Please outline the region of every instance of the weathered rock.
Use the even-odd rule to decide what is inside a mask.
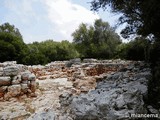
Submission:
[[[18,62],[15,61],[5,61],[7,62],[0,63],[0,67],[4,67],[17,65],[15,64]]]
[[[42,76],[38,77],[39,80],[43,80],[47,79],[47,76]]]
[[[75,120],[83,120],[81,119],[90,120],[110,120],[121,119],[126,120],[130,118],[126,117],[131,115],[129,114],[145,114],[148,112],[147,111],[143,98],[147,96],[147,80],[150,75],[149,69],[148,71],[131,73],[127,71],[122,72],[116,72],[112,74],[108,75],[108,77],[104,80],[98,83],[98,84],[95,90],[91,90],[86,94],[80,94],[79,96],[75,96],[72,100],[68,100],[70,109],[71,108],[72,112],[75,116]],[[131,66],[128,68],[130,72],[131,71],[135,68]],[[79,83],[77,80],[73,83],[77,82],[75,85],[77,86]],[[85,85],[82,85],[83,90]]]
[[[21,91],[21,85],[13,85],[8,87],[8,92],[7,93],[10,97],[14,97],[20,95]]]
[[[146,107],[148,108],[148,110],[153,114],[159,114],[159,111],[154,108],[150,105]]]
[[[98,62],[97,59],[83,59],[83,62],[86,63],[94,63]]]
[[[16,64],[16,62],[14,61],[8,62],[0,63],[0,95],[1,99],[0,100],[8,100],[12,98],[13,97],[17,97],[17,96],[26,94],[29,95],[33,93],[34,95],[36,88],[36,83],[35,85],[36,76],[29,71],[26,69],[28,69],[27,66],[20,64]],[[8,87],[5,87],[6,86]]]
[[[29,75],[30,77],[31,73],[30,71],[24,71],[26,72],[21,72],[21,77],[22,81],[26,81],[29,80]]]
[[[31,81],[30,86],[31,91],[34,92],[35,92],[36,88],[36,82],[35,81]]]
[[[32,115],[32,116],[27,119],[29,120],[55,120],[55,114],[53,110],[49,109],[50,110],[41,111]]]
[[[11,78],[9,77],[0,77],[0,86],[6,86],[11,85]]]
[[[135,79],[136,78],[138,79],[145,78],[149,79],[151,76],[151,71],[149,69],[148,71],[140,72],[139,73],[135,75]]]
[[[13,85],[18,84],[22,83],[21,82],[21,76],[19,75],[15,76],[14,75],[12,82]]]
[[[71,103],[72,99],[71,96],[73,95],[71,93],[65,92],[66,93],[62,93],[59,97],[61,106],[62,105],[63,106],[67,106]]]
[[[4,71],[3,73],[3,69],[4,68],[0,67],[0,76],[3,76]]]
[[[4,75],[9,76],[14,76],[18,75],[19,71],[18,67],[16,66],[6,66],[8,67],[4,67],[3,71],[4,69]]]
[[[79,58],[74,58],[76,59],[71,59],[71,60],[65,63],[65,64],[67,67],[71,67],[73,64],[76,65],[81,63],[81,59]]]
[[[0,88],[0,92],[5,92],[8,86],[3,86],[1,87]]]
[[[6,92],[8,86],[4,86],[0,87],[0,98],[3,97]]]
[[[137,92],[136,93],[132,92],[131,93],[129,92],[123,94],[119,94],[123,91],[120,89],[111,89],[110,91],[100,90],[96,89],[98,90],[90,92],[86,95],[83,94],[78,97],[74,98],[71,103],[72,111],[75,115],[77,120],[83,120],[81,119],[90,120],[97,120],[104,119],[109,120],[122,119],[126,119],[127,114],[129,117],[129,113],[147,113],[146,109],[144,107],[144,103],[142,97],[142,95]]]
[[[33,81],[37,80],[36,79],[36,77],[33,73],[29,75],[28,80]]]
[[[21,89],[23,93],[27,93],[29,88],[27,84],[21,84]]]
[[[24,80],[20,82],[23,84],[29,84],[29,81],[28,80]]]

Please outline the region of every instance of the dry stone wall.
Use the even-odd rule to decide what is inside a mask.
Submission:
[[[16,64],[16,62],[12,61],[13,62],[8,62],[0,63],[0,100],[7,100],[13,97],[16,97],[21,96],[25,94],[29,96],[35,96],[36,84],[36,76],[32,73],[30,71],[26,70],[27,67],[23,65]]]

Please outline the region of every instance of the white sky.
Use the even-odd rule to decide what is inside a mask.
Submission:
[[[72,39],[71,34],[78,28],[79,24],[84,23],[92,24],[96,20],[94,19],[102,18],[102,20],[109,22],[111,26],[115,26],[117,19],[117,15],[112,14],[107,11],[101,11],[97,14],[92,11],[90,11],[90,5],[88,2],[92,1],[90,0],[3,0],[0,4],[0,24],[7,22],[14,25],[19,29],[23,37],[24,42],[26,43],[30,43],[34,41],[43,41],[48,39],[52,39],[56,41],[67,40],[72,41]],[[120,28],[116,30],[119,34],[119,32],[121,28]]]

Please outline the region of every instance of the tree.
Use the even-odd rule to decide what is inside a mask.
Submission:
[[[76,31],[72,34],[73,38],[73,43],[76,44],[76,47],[78,51],[81,55],[81,57],[92,58],[101,58],[103,59],[108,58],[112,58],[115,53],[115,49],[117,45],[121,43],[120,37],[115,32],[113,28],[109,26],[110,25],[106,22],[104,22],[100,19],[99,19],[94,22],[94,26],[90,26],[86,24],[82,23]]]
[[[64,40],[60,42],[57,47],[57,53],[59,57],[58,60],[67,60],[79,57],[79,53],[78,52],[75,48],[74,44],[73,44],[66,40]]]
[[[79,57],[79,54],[75,48],[74,44],[71,43],[65,40],[66,41],[56,42],[52,40],[45,40],[47,41],[38,42],[34,42],[31,44],[29,44],[27,45],[29,49],[27,54],[25,58],[24,59],[24,63],[27,64],[33,65],[33,64],[37,65],[35,64],[44,64],[48,63],[52,61],[63,60],[68,60],[74,58]]]
[[[58,59],[56,59],[57,55],[56,47],[57,45],[59,43],[52,40],[45,40],[47,41],[43,41],[41,42],[36,44],[37,48],[40,52],[46,56],[48,62],[54,61]]]
[[[23,41],[22,36],[17,28],[16,28],[12,25],[9,24],[9,23],[5,23],[0,26],[0,44],[1,42],[0,47],[1,45],[0,50],[0,54],[1,52],[0,58],[0,62],[15,60],[16,61],[19,63],[21,63],[23,58],[25,55],[25,51],[27,48],[26,44]]]
[[[127,25],[125,29],[123,29],[121,33],[122,33],[123,37],[127,38],[128,37],[132,34],[136,34],[135,33],[146,37],[147,36],[153,36],[158,39],[155,40],[160,40],[160,34],[159,27],[160,29],[160,24],[158,20],[160,19],[160,1],[158,0],[93,0],[91,3],[91,9],[95,11],[96,11],[100,8],[106,9],[109,5],[112,10],[112,12],[118,13],[122,13],[122,15],[119,19],[119,24],[126,23],[127,23]]]
[[[147,48],[149,44],[147,40],[142,38],[137,37],[135,40],[129,42],[127,47],[126,54],[126,59],[133,60],[139,60],[144,61],[142,60],[147,60],[148,53],[147,55],[148,48]]]
[[[126,38],[130,36],[132,34],[136,34],[140,35],[144,37],[148,36],[151,41],[152,39],[152,43],[148,48],[148,43],[146,47],[151,54],[146,53],[151,63],[152,73],[152,78],[149,82],[148,87],[148,92],[149,104],[151,104],[155,107],[159,108],[160,106],[160,81],[159,77],[160,71],[160,32],[159,27],[160,29],[160,21],[159,23],[160,15],[160,1],[158,0],[94,0],[91,2],[92,10],[96,11],[100,8],[102,8],[106,9],[108,4],[111,7],[112,11],[118,13],[122,13],[122,15],[119,19],[119,24],[126,23],[128,23],[127,24],[126,28],[121,31],[123,37]],[[135,48],[137,49],[141,51],[142,51],[141,48]],[[137,42],[135,46],[139,44]],[[133,51],[129,53],[133,53]]]
[[[5,23],[1,25],[0,28],[0,32],[3,33],[8,33],[13,35],[14,36],[18,37],[22,39],[22,37],[21,33],[20,33],[18,28],[14,28],[16,27],[13,25],[8,24],[10,23]]]

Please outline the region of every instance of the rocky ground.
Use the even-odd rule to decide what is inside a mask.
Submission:
[[[58,116],[58,109],[60,108],[59,99],[59,94],[60,96],[63,92],[72,87],[72,83],[69,81],[67,81],[67,78],[63,78],[59,79],[58,78],[53,80],[52,79],[48,79],[41,81],[37,81],[39,84],[39,89],[36,90],[37,97],[29,98],[26,96],[25,95],[18,98],[13,98],[8,101],[1,101],[0,104],[0,119],[4,119],[4,120],[8,119],[19,120],[27,119],[32,120],[40,120],[44,117],[45,119],[52,120],[52,118],[55,118],[55,120]]]
[[[19,94],[10,98],[6,99],[2,96],[0,103],[0,119],[4,120],[8,119],[17,120],[114,120],[118,120],[131,119],[129,114],[145,114],[150,113],[155,114],[159,114],[159,110],[154,109],[152,106],[146,104],[147,98],[147,89],[148,81],[151,77],[151,72],[147,64],[143,62],[126,61],[118,60],[109,60],[99,61],[95,59],[86,59],[82,62],[78,59],[73,59],[75,60],[54,62],[48,64],[44,66],[39,65],[37,66],[30,66],[18,65],[24,69],[20,71],[30,71],[30,75],[35,75],[37,79],[36,80],[36,89],[33,96],[27,93],[23,94]],[[3,73],[4,68],[3,67],[17,65],[17,63],[1,63],[0,66],[3,66],[0,69]],[[4,94],[9,94],[6,90]],[[18,83],[22,86],[22,82]],[[4,88],[2,85],[0,88]]]

